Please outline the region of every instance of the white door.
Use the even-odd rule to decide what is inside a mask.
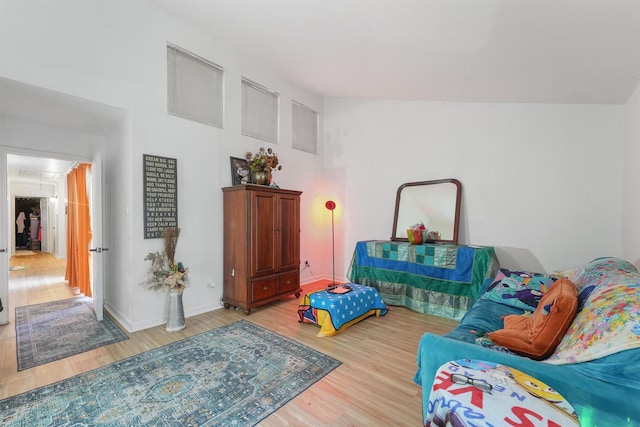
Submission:
[[[44,197],[40,199],[39,205],[41,214],[40,212],[41,246],[41,252],[53,252],[49,246],[49,208],[49,199]]]
[[[8,216],[10,204],[8,198],[7,166],[7,154],[5,150],[0,150],[0,163],[3,167],[0,170],[0,296],[4,309],[0,314],[0,325],[7,325],[9,316],[8,297],[8,286],[9,270],[8,261],[10,252],[8,247],[9,237],[9,233],[13,231],[13,227],[9,226]]]
[[[94,310],[98,321],[103,320],[104,287],[103,266],[105,253],[108,249],[103,247],[103,221],[102,162],[102,156],[98,152],[93,159],[91,170],[91,187],[90,206],[92,237],[90,248],[91,282]]]

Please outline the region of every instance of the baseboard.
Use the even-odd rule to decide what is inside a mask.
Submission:
[[[137,322],[132,322],[128,320],[120,313],[108,304],[105,303],[104,310],[107,311],[112,318],[129,333],[137,332],[146,329],[166,324],[166,316],[164,315],[160,318],[145,319]],[[193,307],[188,310],[185,310],[185,316],[187,323],[189,318],[194,316],[223,308],[223,306],[214,306],[209,304],[196,307]]]

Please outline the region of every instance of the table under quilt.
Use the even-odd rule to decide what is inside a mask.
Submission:
[[[387,241],[363,241],[357,243],[348,275],[349,280],[355,283],[375,287],[387,304],[403,306],[418,312],[459,320],[470,308],[479,296],[480,290],[485,279],[492,278],[498,273],[499,265],[493,247],[479,247],[432,243],[414,245],[407,242]]]

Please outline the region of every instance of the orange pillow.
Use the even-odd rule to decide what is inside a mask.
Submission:
[[[504,317],[504,329],[488,333],[487,337],[495,344],[505,347],[519,354],[538,360],[543,360],[551,355],[568,329],[576,314],[578,302],[575,284],[567,278],[562,278],[554,282],[547,293],[541,299],[533,315],[508,315]]]

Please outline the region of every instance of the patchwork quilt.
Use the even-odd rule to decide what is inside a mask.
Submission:
[[[493,278],[498,270],[497,258],[493,247],[477,247],[447,244],[430,244],[414,245],[407,242],[387,241],[363,241],[357,243],[348,276],[352,282],[374,287],[379,291],[387,304],[402,306],[418,312],[449,318],[455,320],[460,320],[480,295],[480,290],[486,278]]]

